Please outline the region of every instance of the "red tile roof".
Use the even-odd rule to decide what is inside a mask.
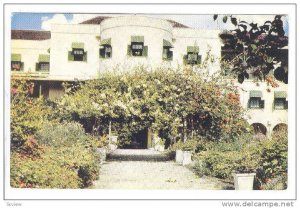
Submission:
[[[15,39],[30,40],[46,40],[51,38],[51,35],[50,31],[44,31],[26,30],[11,30],[11,39]]]

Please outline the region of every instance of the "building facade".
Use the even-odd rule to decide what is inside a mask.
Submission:
[[[79,24],[53,24],[50,31],[11,30],[11,77],[27,77],[35,83],[35,96],[42,95],[51,99],[56,99],[64,94],[62,83],[94,79],[104,72],[113,70],[119,73],[129,70],[136,66],[141,66],[152,68],[158,67],[175,68],[181,65],[194,65],[201,64],[209,51],[210,55],[217,58],[221,58],[223,44],[219,36],[221,30],[203,30],[190,28],[174,21],[140,16],[125,16],[121,17],[97,17]],[[265,82],[256,83],[248,79],[241,84],[237,84],[240,94],[241,105],[247,110],[247,118],[250,124],[254,125],[255,129],[265,135],[270,134],[275,128],[288,125],[287,114],[287,96],[288,86],[281,81],[278,88],[269,87]],[[206,73],[211,74],[221,69],[217,60],[208,67]]]

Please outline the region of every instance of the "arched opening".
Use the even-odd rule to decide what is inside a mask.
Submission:
[[[280,132],[283,131],[287,131],[288,127],[287,124],[283,123],[280,123],[275,126],[274,127],[272,133]]]
[[[266,135],[267,133],[267,129],[263,124],[259,123],[253,123],[251,126],[253,127],[255,135]]]

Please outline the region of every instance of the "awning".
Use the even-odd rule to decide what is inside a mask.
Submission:
[[[262,97],[262,92],[261,91],[253,90],[254,91],[250,91],[250,97],[258,97],[258,98]]]
[[[285,91],[274,91],[274,98],[287,98],[287,92]]]
[[[144,36],[131,36],[131,42],[144,42]]]
[[[20,63],[21,59],[21,54],[11,54],[11,61],[19,61]]]
[[[199,46],[187,46],[187,52],[190,53],[199,53]]]
[[[72,44],[72,48],[75,49],[84,49],[84,43],[82,42],[73,42]]]
[[[111,45],[111,38],[107,38],[109,39],[105,39],[101,40],[100,46],[101,45]]]
[[[164,39],[163,40],[163,46],[166,47],[173,47],[172,43]]]
[[[50,62],[50,55],[44,54],[40,54],[38,60],[38,62]]]

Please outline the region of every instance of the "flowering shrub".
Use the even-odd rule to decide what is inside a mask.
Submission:
[[[108,133],[108,126],[111,121],[113,131],[117,132],[119,144],[124,145],[130,143],[131,137],[142,130],[150,128],[154,131],[161,132],[174,138],[179,133],[177,129],[185,124],[189,132],[194,131],[196,135],[204,136],[210,140],[234,140],[247,130],[247,124],[243,116],[243,110],[239,102],[237,90],[231,84],[219,77],[215,77],[210,79],[204,79],[195,72],[192,71],[159,69],[151,71],[140,69],[126,74],[104,74],[97,80],[93,80],[82,83],[77,87],[77,91],[70,90],[68,94],[58,103],[62,117],[66,118],[70,115],[74,115],[70,119],[81,122],[88,132],[95,134],[103,135]]]

